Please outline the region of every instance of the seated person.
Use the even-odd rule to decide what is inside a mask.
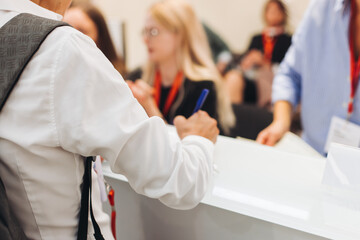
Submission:
[[[124,77],[126,73],[126,68],[125,63],[122,58],[117,55],[113,42],[111,39],[109,31],[104,17],[100,10],[92,4],[83,2],[77,2],[72,4],[65,14],[63,20],[71,25],[76,29],[93,39],[97,46],[104,54],[108,58],[115,68],[117,70],[121,73]]]
[[[175,116],[180,115],[187,117],[191,116],[195,107],[197,100],[204,88],[209,89],[209,95],[203,106],[202,110],[206,111],[209,115],[217,119],[221,128],[227,134],[235,121],[230,102],[225,93],[223,86],[223,80],[211,58],[211,54],[204,30],[190,5],[182,1],[168,0],[154,4],[149,10],[146,19],[143,36],[148,52],[148,61],[145,67],[129,74],[128,79],[133,80],[128,82],[130,88],[135,96],[146,111],[149,116],[159,116],[172,125]]]
[[[270,0],[265,4],[264,13],[265,27],[262,33],[254,36],[246,53],[241,59],[240,63],[235,64],[239,69],[242,74],[234,70],[227,73],[225,77],[231,97],[233,103],[242,103],[243,101],[253,103],[257,103],[258,106],[263,107],[269,106],[271,101],[271,87],[274,72],[284,57],[291,43],[291,36],[285,32],[285,28],[288,16],[285,4],[279,0]]]

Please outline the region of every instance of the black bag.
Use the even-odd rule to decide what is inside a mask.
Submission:
[[[0,112],[20,77],[22,72],[27,64],[49,34],[56,28],[62,26],[70,26],[63,22],[48,19],[29,14],[23,13],[15,17],[5,24],[0,30]],[[95,233],[94,235],[96,240],[102,240],[104,239],[93,215],[91,200],[91,170],[93,157],[86,157],[84,161],[85,167],[82,188],[81,204],[78,231],[77,240],[87,240],[88,221],[89,203],[90,201],[90,214]],[[5,187],[0,176],[0,234],[1,240],[20,240],[27,239],[24,233],[11,210],[7,196]]]

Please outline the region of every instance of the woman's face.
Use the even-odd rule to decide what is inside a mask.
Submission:
[[[155,63],[160,63],[176,57],[176,50],[179,45],[178,36],[177,34],[170,31],[161,25],[149,14],[146,19],[145,26],[143,32],[143,38],[145,43],[147,47],[149,60]]]
[[[76,29],[93,39],[93,40],[96,44],[98,40],[98,31],[96,25],[86,13],[81,9],[77,7],[73,7],[73,8],[68,9],[65,14],[63,20],[68,23]]]
[[[271,2],[268,6],[265,13],[265,19],[267,26],[273,27],[275,26],[279,26],[283,25],[285,17],[285,15],[277,4],[273,2]]]

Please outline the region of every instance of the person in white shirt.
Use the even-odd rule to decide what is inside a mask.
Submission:
[[[59,27],[52,32],[43,43],[24,70],[19,81],[6,103],[0,115],[0,173],[6,187],[11,207],[29,239],[76,239],[81,193],[80,189],[84,168],[82,156],[100,155],[109,161],[113,171],[125,175],[133,189],[139,193],[159,200],[168,206],[179,209],[187,209],[196,206],[204,195],[211,180],[212,172],[213,149],[218,133],[215,120],[210,118],[205,112],[198,112],[188,119],[181,117],[176,118],[175,123],[180,138],[169,134],[162,119],[156,117],[148,118],[144,110],[134,97],[123,79],[90,38],[70,27]],[[72,0],[2,0],[0,4],[0,27],[20,13],[28,13],[59,21]],[[110,230],[108,217],[101,211],[101,207],[95,200],[93,206],[96,219],[106,239],[113,239]],[[90,239],[93,233],[90,220],[88,237]],[[93,192],[98,192],[96,184]]]

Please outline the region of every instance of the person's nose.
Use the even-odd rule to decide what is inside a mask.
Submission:
[[[149,43],[149,39],[150,39],[148,35],[149,34],[143,34],[143,40],[145,44],[148,44]]]

